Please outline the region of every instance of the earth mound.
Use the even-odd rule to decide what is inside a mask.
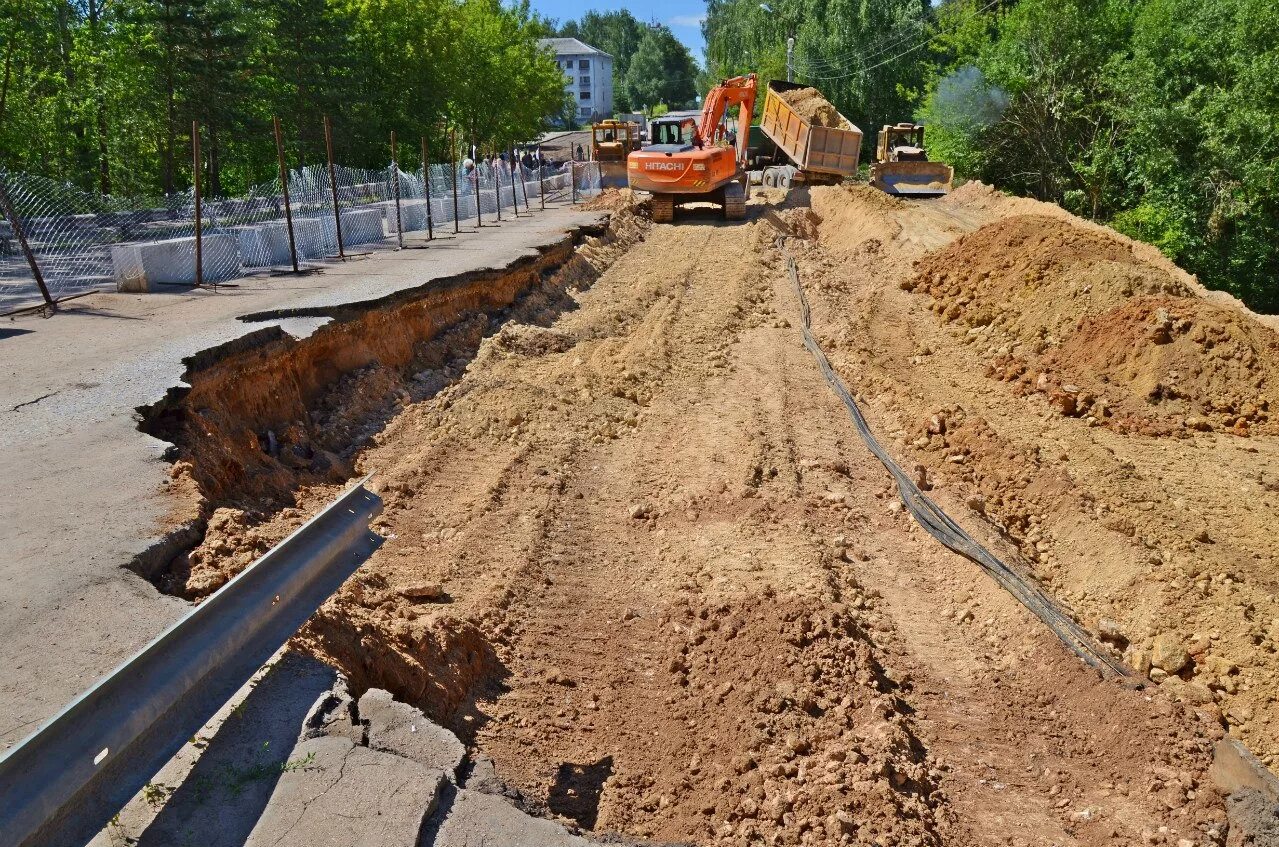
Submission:
[[[1205,301],[1182,280],[1136,253],[1128,242],[1054,216],[1015,215],[983,226],[920,261],[901,287],[933,296],[932,309],[945,319],[978,330],[985,327],[1005,341],[990,374],[1048,394],[1050,405],[1063,414],[1087,417],[1120,430],[1164,434],[1191,429],[1229,429],[1239,434],[1269,430],[1272,383],[1279,370],[1279,335],[1243,313]]]
[[[807,87],[778,93],[800,116],[810,123],[817,126],[844,129],[851,129],[852,125],[838,111],[816,88]]]

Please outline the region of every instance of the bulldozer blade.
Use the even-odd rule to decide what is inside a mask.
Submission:
[[[601,188],[624,188],[628,186],[627,165],[624,160],[619,162],[613,161],[599,161],[600,179]]]
[[[950,166],[937,162],[888,162],[873,165],[871,175],[871,185],[891,195],[909,197],[935,197],[947,195],[952,189],[953,170]]]

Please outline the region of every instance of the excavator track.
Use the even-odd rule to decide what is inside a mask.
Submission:
[[[723,199],[724,219],[729,220],[741,220],[745,218],[746,195],[740,182],[731,182],[723,187]]]
[[[659,194],[654,194],[651,206],[651,215],[653,223],[669,223],[673,221],[675,204],[673,195]]]

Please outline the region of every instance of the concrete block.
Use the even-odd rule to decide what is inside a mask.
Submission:
[[[343,245],[350,246],[384,240],[382,208],[380,207],[343,210],[341,214]],[[337,246],[335,223],[331,215],[319,217],[323,231],[326,245],[335,251]]]
[[[590,842],[583,838],[572,834],[564,827],[552,821],[534,817],[520,811],[500,797],[467,790],[458,790],[450,806],[441,809],[437,820],[428,829],[424,843],[430,847],[470,847],[481,844],[487,847],[586,847]]]
[[[341,737],[318,737],[302,742],[294,749],[292,762],[297,763],[280,776],[270,800],[245,843],[246,847],[416,847],[424,820],[435,810],[445,779],[444,774],[407,759],[355,745],[350,739]]]
[[[465,746],[449,731],[433,723],[414,707],[394,700],[389,692],[379,689],[370,689],[359,700],[357,709],[360,720],[368,726],[368,746],[376,750],[395,754],[415,761],[429,768],[443,771],[454,776],[465,755]]]
[[[404,232],[425,231],[427,227],[426,218],[426,199],[401,200],[400,218]],[[396,212],[394,200],[379,205],[383,206],[386,225],[386,233],[393,236],[396,231]]]
[[[232,228],[238,240],[240,252],[244,265],[251,267],[288,266],[291,262],[287,224],[283,221],[270,221],[259,224],[248,225]],[[293,221],[294,237],[299,260],[311,258],[321,258],[326,255],[322,229],[317,219],[301,218]]]
[[[117,288],[121,292],[150,292],[159,284],[194,284],[196,280],[195,269],[195,237],[185,237],[155,241],[112,246],[112,261]],[[230,233],[213,233],[202,237],[202,269],[205,282],[214,282],[235,278],[241,274],[241,263],[237,236]]]

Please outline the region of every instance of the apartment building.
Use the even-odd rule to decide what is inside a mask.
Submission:
[[[579,121],[585,123],[611,116],[613,107],[613,59],[609,54],[588,45],[575,38],[549,38],[540,40],[539,45],[555,55],[555,60],[565,75],[565,89],[574,100]]]

